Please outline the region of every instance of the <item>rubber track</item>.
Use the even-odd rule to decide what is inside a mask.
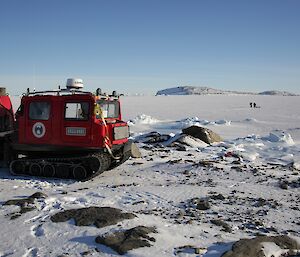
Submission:
[[[20,162],[20,161],[24,163],[28,166],[33,163],[44,163],[51,164],[55,165],[60,164],[71,166],[80,164],[86,168],[88,169],[88,173],[87,177],[80,180],[81,181],[86,181],[91,179],[99,175],[109,168],[109,167],[111,163],[111,157],[106,153],[94,153],[84,156],[80,157],[60,158],[54,157],[56,158],[47,158],[31,159],[23,158],[12,161],[10,165],[10,173],[14,175],[34,176],[26,172],[26,173],[23,174],[19,173],[15,173],[12,169],[12,163],[17,161]],[[98,170],[92,170],[86,163],[93,158],[94,158],[99,161],[100,166],[99,164]],[[69,173],[69,177],[65,178],[68,179],[76,179],[70,174],[72,173]],[[56,178],[63,179],[55,174],[56,175],[52,178]],[[37,177],[46,177],[42,175],[41,175]]]
[[[132,152],[128,151],[124,153],[122,157],[119,161],[116,161],[112,160],[108,169],[109,170],[113,169],[119,166],[129,159],[131,155],[131,153]]]

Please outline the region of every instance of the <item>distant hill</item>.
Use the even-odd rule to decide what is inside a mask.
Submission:
[[[265,91],[258,94],[261,95],[273,95],[288,96],[295,96],[298,94],[291,93],[286,91],[282,91],[272,90],[270,91]]]
[[[266,91],[259,93],[248,92],[232,91],[216,89],[204,86],[202,87],[186,86],[182,86],[180,87],[176,87],[160,90],[155,94],[158,95],[213,95],[217,94],[222,95],[237,95],[235,94],[242,95],[270,95],[291,96],[295,96],[296,94],[291,93],[284,91],[274,91],[276,90],[270,91]]]

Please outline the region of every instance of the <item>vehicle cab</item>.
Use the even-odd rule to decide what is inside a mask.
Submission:
[[[122,145],[128,141],[129,131],[127,123],[121,120],[121,111],[119,97],[115,92],[112,95],[102,94],[100,88],[94,93],[81,91],[80,84],[78,80],[68,81],[66,89],[62,89],[51,91],[31,92],[28,90],[21,100],[21,104],[16,114],[18,129],[18,142],[15,147],[27,151],[50,151],[54,152],[60,150],[63,152],[70,151],[79,151],[112,148]],[[77,83],[77,87],[73,86]]]

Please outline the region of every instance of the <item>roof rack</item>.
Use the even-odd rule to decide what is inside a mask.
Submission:
[[[76,94],[89,95],[93,95],[93,93],[85,91],[70,89],[62,89],[52,90],[40,91],[36,91],[30,92],[29,88],[28,88],[26,93],[22,94],[27,96],[42,95],[72,95]]]
[[[112,94],[102,93],[102,92],[101,88],[97,88],[96,91],[96,95],[95,93],[96,97],[97,97],[101,99],[103,99],[108,98],[116,100],[119,99],[120,95],[121,94],[117,94],[117,91],[113,90],[115,91],[112,91]]]
[[[116,100],[119,99],[120,95],[115,91],[112,92],[112,94],[102,93],[101,89],[99,88],[97,89],[95,94],[91,92],[83,91],[75,89],[60,89],[54,90],[36,91],[30,92],[30,90],[31,89],[27,88],[27,92],[22,95],[25,96],[29,96],[48,95],[53,95],[57,96],[66,95],[93,95],[99,98],[100,99],[108,99],[108,98]]]

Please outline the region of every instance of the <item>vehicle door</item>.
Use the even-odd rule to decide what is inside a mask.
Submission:
[[[25,135],[26,135],[25,139],[26,143],[41,144],[51,144],[52,133],[51,102],[46,100],[37,100],[29,103],[28,108],[25,130]]]
[[[80,144],[79,146],[85,145],[89,145],[91,141],[91,127],[92,123],[91,118],[92,120],[91,113],[91,102],[87,100],[82,100],[72,101],[68,100],[64,102],[64,113],[62,130],[62,137],[63,141],[72,145],[76,145]]]

